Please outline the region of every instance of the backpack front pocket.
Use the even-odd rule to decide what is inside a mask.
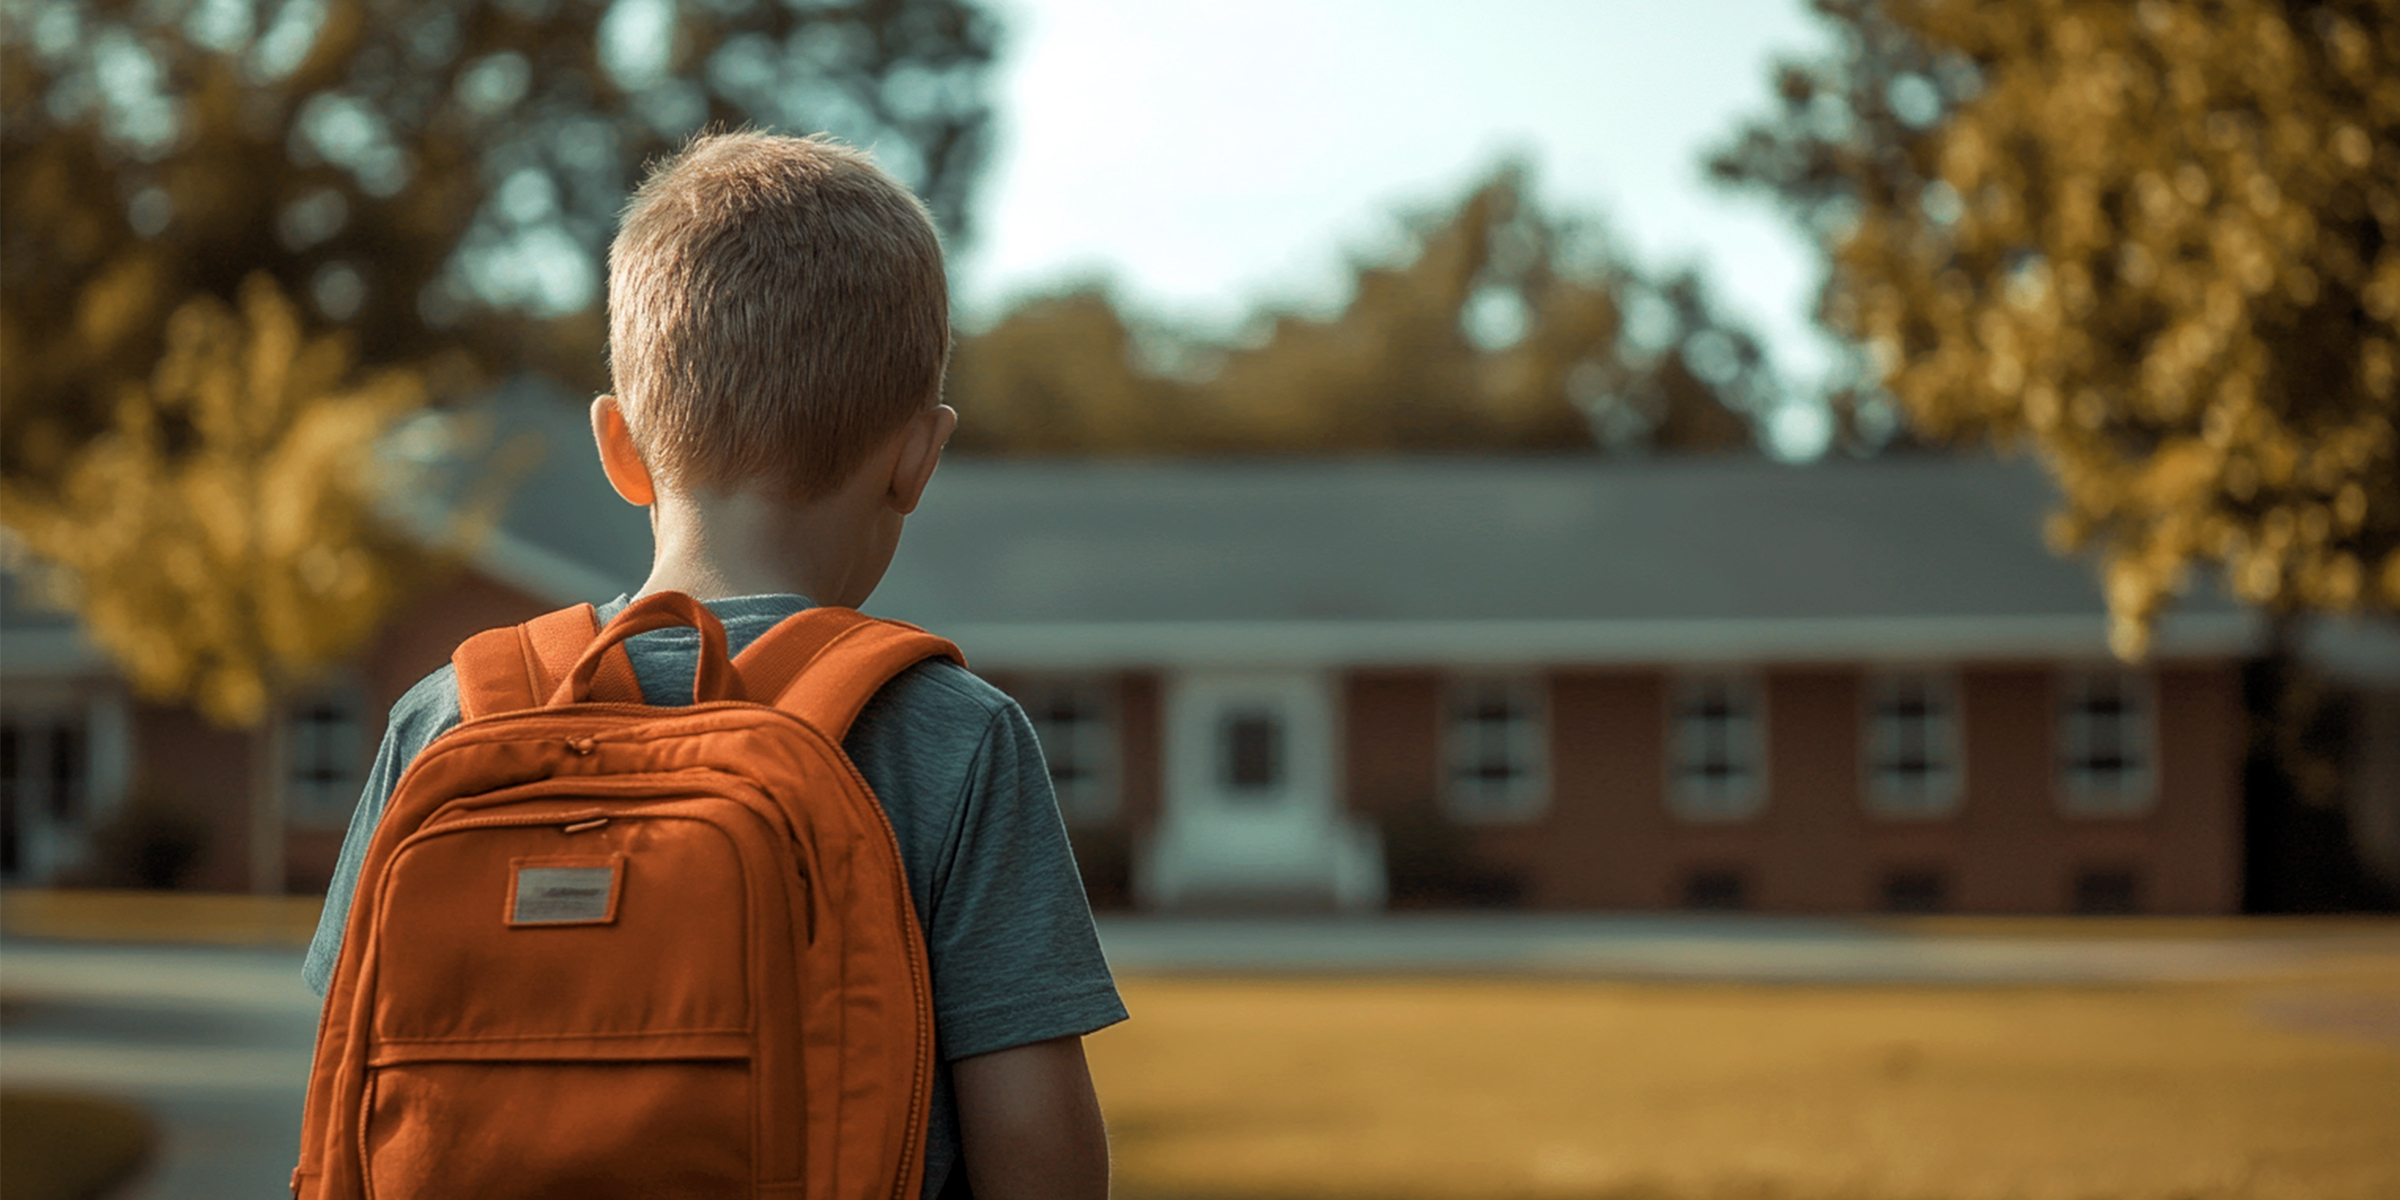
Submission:
[[[751,1028],[747,943],[748,891],[740,849],[716,822],[654,811],[621,813],[584,829],[554,816],[477,820],[429,829],[400,853],[387,873],[375,954],[373,1039],[378,1052],[441,1046],[462,1054],[632,1057],[688,1053],[678,1046],[693,1036],[746,1034]]]
[[[371,1069],[364,1099],[365,1162],[370,1195],[385,1200],[486,1197],[522,1200],[633,1200],[660,1197],[728,1197],[747,1194],[752,1182],[749,1063],[737,1061],[500,1062],[401,1062]]]
[[[744,1195],[758,1179],[752,933],[754,898],[737,827],[749,819],[737,803],[697,799],[614,808],[601,820],[589,806],[476,817],[428,826],[399,850],[386,872],[371,956],[372,1002],[360,1146],[371,1196],[458,1196],[591,1198]]]

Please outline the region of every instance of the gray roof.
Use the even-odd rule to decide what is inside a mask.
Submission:
[[[2091,564],[2052,555],[2039,532],[2056,496],[2031,462],[1928,456],[1790,466],[1750,457],[1627,460],[1558,456],[1497,458],[1040,461],[949,459],[939,473],[870,609],[950,633],[986,665],[1105,665],[1147,660],[1460,661],[2104,655],[2105,611]],[[645,516],[613,496],[593,459],[580,405],[521,387],[495,409],[498,437],[530,432],[548,448],[513,496],[484,568],[556,600],[602,599],[637,585],[649,567]],[[2219,595],[2190,597],[2161,633],[2164,652],[2234,654],[2255,643],[2254,620]]]
[[[908,533],[886,586],[885,603],[932,621],[1643,619],[2094,613],[2100,601],[2089,566],[2048,554],[2038,528],[2051,494],[2038,472],[2019,464],[1931,459],[1792,467],[1752,458],[1639,462],[1550,458],[1209,463],[947,463]]]

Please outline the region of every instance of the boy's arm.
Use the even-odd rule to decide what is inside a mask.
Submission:
[[[1079,1036],[1067,1036],[960,1059],[952,1064],[965,1167],[976,1200],[1105,1200],[1108,1193],[1109,1163],[1106,1133]]]

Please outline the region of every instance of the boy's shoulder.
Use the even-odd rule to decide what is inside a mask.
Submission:
[[[899,673],[870,701],[869,710],[884,706],[921,721],[936,724],[972,724],[979,729],[1019,706],[1013,697],[964,666],[948,659],[927,659]]]
[[[385,736],[387,743],[406,749],[406,757],[412,757],[442,733],[462,722],[463,714],[453,664],[444,663],[411,687],[395,702],[390,711]]]

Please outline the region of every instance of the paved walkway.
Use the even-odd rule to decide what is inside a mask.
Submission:
[[[2400,954],[2400,921],[2323,922],[2128,920],[2085,922],[2069,919],[1892,921],[1669,914],[1641,916],[1492,913],[1257,919],[1114,917],[1101,920],[1101,936],[1112,966],[1124,973],[1481,974],[1767,983],[2104,983],[2233,979],[2271,974],[2344,953]]]
[[[142,947],[12,941],[0,944],[0,985],[8,999],[7,1021],[0,1029],[0,1084],[48,1086],[126,1097],[146,1106],[160,1122],[162,1141],[147,1171],[115,1200],[259,1200],[288,1195],[318,1006],[299,980],[300,952],[216,947]]]

